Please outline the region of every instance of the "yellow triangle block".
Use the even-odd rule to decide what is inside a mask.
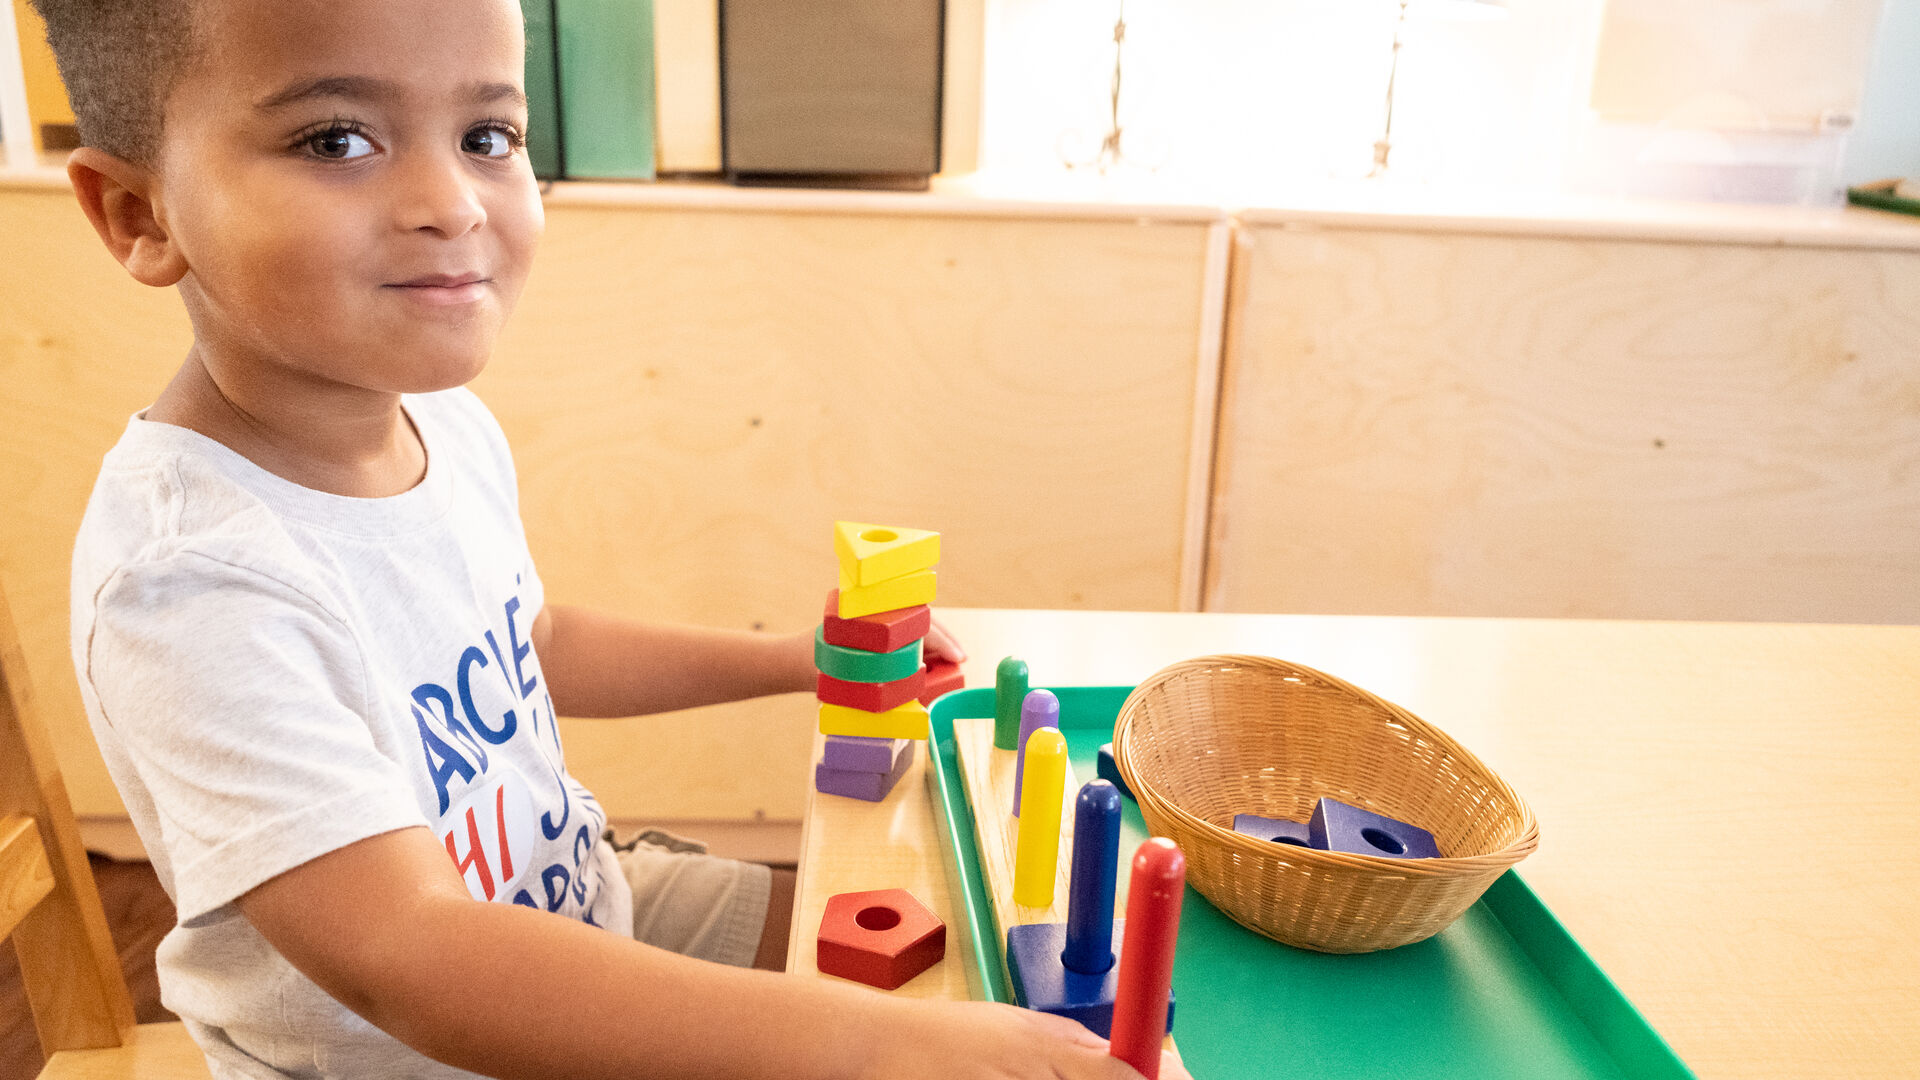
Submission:
[[[856,522],[840,521],[835,523],[834,547],[844,576],[858,586],[869,586],[931,567],[940,560],[940,533],[930,531],[882,526]]]
[[[886,580],[867,586],[855,586],[843,569],[839,576],[838,617],[845,619],[931,603],[935,597],[937,585],[937,573],[929,569]]]
[[[888,711],[877,713],[823,702],[819,708],[819,729],[824,734],[830,735],[884,738],[927,739],[929,732],[929,715],[926,707],[917,701],[909,701]]]

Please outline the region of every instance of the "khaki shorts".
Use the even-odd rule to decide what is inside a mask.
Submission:
[[[752,967],[763,935],[770,897],[771,872],[768,867],[705,854],[705,845],[652,828],[623,843],[607,833],[633,897],[633,937],[638,941],[694,958],[741,967]]]

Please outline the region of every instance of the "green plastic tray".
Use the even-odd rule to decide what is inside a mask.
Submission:
[[[1183,906],[1173,986],[1179,1002],[1174,1033],[1185,1062],[1200,1080],[1286,1076],[1332,1080],[1400,1075],[1471,1080],[1502,1077],[1690,1080],[1692,1074],[1515,872],[1509,871],[1453,926],[1423,942],[1379,953],[1337,956],[1295,949],[1246,931],[1189,887]],[[953,718],[992,716],[994,690],[983,688],[947,694],[932,708],[929,777],[955,883],[957,934],[966,946],[969,987],[977,998],[1011,1002],[953,738]],[[1112,724],[1131,687],[1051,687],[1061,701],[1061,727],[1077,777],[1093,778],[1098,747],[1111,739]],[[1124,801],[1122,859],[1148,836],[1135,803]]]

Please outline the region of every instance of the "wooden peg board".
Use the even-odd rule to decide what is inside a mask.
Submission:
[[[1012,812],[1016,769],[1015,752],[993,747],[994,719],[990,718],[954,718],[953,725],[956,748],[969,803],[974,818],[981,865],[994,910],[999,940],[1003,943],[1007,928],[1015,925],[1066,921],[1071,859],[1074,803],[1079,787],[1069,761],[1066,766],[1053,904],[1044,908],[1020,905],[1012,901],[1019,820]],[[1123,895],[1116,902],[1116,917],[1122,915]]]
[[[952,721],[957,755],[974,823],[981,867],[994,912],[994,951],[1001,961],[1003,976],[1012,981],[1005,968],[1005,941],[1008,926],[1066,921],[1072,853],[1073,812],[1080,785],[1068,761],[1063,793],[1059,847],[1053,904],[1047,907],[1017,905],[1012,899],[1019,819],[1012,813],[1016,760],[1014,752],[993,747],[994,718],[956,718]],[[1116,869],[1115,918],[1124,917],[1130,876],[1131,851],[1121,850]],[[1177,1049],[1170,1035],[1163,1044],[1169,1049]],[[1122,943],[1114,940],[1116,953]]]

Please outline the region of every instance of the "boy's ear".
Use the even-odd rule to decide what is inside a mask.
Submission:
[[[136,280],[153,287],[173,286],[188,272],[186,262],[166,227],[157,207],[157,178],[150,169],[91,147],[73,150],[66,169],[80,205],[108,249]]]

